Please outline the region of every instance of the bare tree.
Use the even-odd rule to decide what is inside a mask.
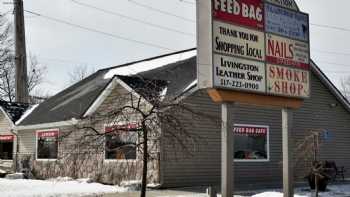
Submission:
[[[341,91],[345,97],[349,100],[350,98],[350,76],[346,77],[341,78]]]
[[[321,146],[322,144],[321,137],[325,131],[322,129],[314,129],[308,132],[310,133],[302,139],[296,146],[296,166],[303,166],[303,170],[308,170],[304,174],[308,178],[311,188],[315,187],[315,196],[318,197],[320,188],[322,188],[326,186],[331,178],[334,171],[327,161],[321,162],[320,157]]]
[[[64,150],[73,150],[66,155],[67,159],[69,155],[73,155],[73,163],[78,164],[76,157],[78,155],[90,161],[99,157],[87,157],[97,153],[106,156],[110,153],[112,153],[113,158],[126,159],[135,159],[142,162],[141,185],[140,197],[145,197],[149,167],[148,166],[149,162],[159,159],[160,144],[160,140],[166,140],[161,143],[166,146],[171,146],[182,157],[191,156],[199,142],[200,137],[192,131],[194,127],[193,121],[196,120],[206,118],[211,121],[218,121],[217,118],[193,110],[191,106],[175,98],[166,98],[165,95],[167,83],[163,81],[151,80],[140,78],[134,78],[129,81],[131,83],[132,91],[120,90],[118,96],[111,98],[111,105],[106,106],[76,126],[75,130],[63,133],[61,137],[61,143],[66,144],[69,139],[74,138],[73,142]]]
[[[15,59],[14,50],[13,29],[13,25],[8,21],[6,17],[0,14],[0,99],[6,100],[11,102],[15,100]],[[32,94],[34,89],[38,87],[43,81],[43,78],[46,71],[46,67],[39,64],[36,57],[34,55],[30,55],[29,61],[28,78],[28,85],[27,83],[29,93],[33,96]]]
[[[70,84],[73,84],[80,81],[84,79],[88,76],[96,71],[96,69],[94,68],[90,68],[86,65],[78,65],[74,67],[73,68],[68,74],[69,76],[69,80]]]

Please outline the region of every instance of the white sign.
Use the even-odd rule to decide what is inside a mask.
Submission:
[[[237,58],[216,54],[214,54],[214,86],[220,88],[224,88],[242,90],[265,93],[265,82],[266,81],[265,74],[265,64],[262,62],[248,60]]]
[[[299,10],[295,2],[293,1],[295,0],[264,0],[267,2],[287,8],[297,11]]]
[[[213,46],[214,52],[230,55],[248,58],[251,59],[265,61],[264,36],[264,32],[256,31],[241,27],[217,21],[213,21]]]
[[[267,92],[273,95],[276,95],[292,97],[306,98],[310,96],[310,79],[308,70],[289,68],[289,67],[267,64]]]

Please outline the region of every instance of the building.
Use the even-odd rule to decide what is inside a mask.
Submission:
[[[15,159],[17,147],[17,141],[15,129],[15,124],[22,116],[29,107],[29,105],[20,103],[9,102],[1,100],[0,103],[0,170],[6,171],[11,169],[13,162],[11,162]]]
[[[173,187],[201,185],[218,185],[220,181],[220,156],[221,146],[220,121],[221,109],[219,104],[213,103],[205,90],[198,90],[196,84],[196,49],[191,49],[174,53],[100,70],[90,76],[59,93],[39,105],[19,121],[15,128],[20,140],[19,153],[21,162],[26,161],[38,177],[46,177],[59,176],[90,177],[102,182],[111,183],[118,183],[122,180],[139,179],[141,166],[139,153],[131,148],[117,152],[105,150],[106,144],[101,144],[102,152],[96,151],[95,158],[82,161],[75,159],[67,160],[62,156],[71,150],[66,146],[69,140],[59,141],[58,136],[71,132],[80,135],[79,125],[86,124],[86,120],[95,115],[106,112],[111,108],[118,97],[126,92],[132,92],[144,84],[136,79],[145,79],[165,82],[159,90],[166,97],[179,99],[190,105],[193,110],[203,113],[214,118],[210,120],[203,118],[194,118],[189,114],[184,114],[183,124],[187,126],[194,135],[198,136],[190,156],[180,151],[166,135],[161,135],[159,144],[150,152],[157,157],[149,163],[149,179],[153,182],[159,182],[162,187]],[[237,104],[235,121],[238,125],[235,131],[235,163],[235,188],[240,189],[249,189],[263,187],[280,187],[282,183],[282,151],[281,110],[276,108],[267,108]],[[305,101],[301,109],[295,111],[293,117],[293,142],[301,141],[311,130],[328,131],[329,135],[321,147],[321,159],[333,160],[339,165],[350,168],[350,134],[348,130],[350,126],[350,106],[347,101],[318,67],[312,62],[311,67],[311,97]],[[109,129],[104,120],[99,120],[89,124],[101,132],[105,132]],[[296,168],[296,177],[298,181],[302,181],[304,167],[298,164]],[[250,132],[244,131],[241,126],[259,129]],[[128,143],[137,143],[136,138],[130,134]],[[162,127],[160,132],[165,134],[166,128]],[[136,91],[142,98],[143,92]],[[132,124],[128,128],[134,128]]]

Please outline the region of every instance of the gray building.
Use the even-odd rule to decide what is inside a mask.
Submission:
[[[20,140],[19,149],[20,159],[26,158],[38,176],[46,177],[60,176],[90,177],[102,182],[111,183],[118,183],[123,180],[138,179],[140,175],[141,163],[139,152],[132,154],[121,151],[108,152],[106,144],[101,145],[102,150],[97,152],[93,161],[84,163],[77,169],[78,163],[72,163],[61,156],[70,151],[67,145],[71,138],[61,142],[57,141],[57,137],[71,131],[78,136],[82,133],[77,127],[94,115],[108,112],[115,104],[116,99],[127,92],[136,92],[139,96],[144,97],[144,93],[137,91],[137,87],[144,85],[140,78],[150,80],[166,82],[160,91],[164,97],[180,100],[190,106],[193,110],[207,116],[202,118],[195,118],[190,114],[183,114],[181,119],[193,136],[198,136],[194,143],[190,144],[191,154],[186,154],[176,147],[170,137],[166,135],[162,135],[151,152],[157,158],[150,161],[150,170],[149,177],[150,181],[160,183],[162,187],[173,187],[203,185],[220,185],[220,151],[221,144],[220,123],[221,109],[219,104],[212,102],[206,90],[198,90],[196,84],[196,49],[191,49],[174,53],[100,70],[83,80],[66,89],[39,105],[23,118],[15,127]],[[235,132],[235,186],[239,189],[255,189],[261,187],[282,187],[282,149],[281,110],[277,108],[268,108],[243,105],[238,102],[234,122],[238,124]],[[313,62],[311,68],[311,97],[305,101],[302,107],[293,113],[293,122],[292,139],[294,146],[307,135],[311,130],[328,131],[329,135],[327,140],[322,140],[321,151],[321,160],[333,160],[339,165],[350,169],[350,134],[348,130],[350,126],[350,105],[337,89]],[[297,182],[304,182],[305,166],[299,163],[295,163]],[[100,120],[93,123],[94,128],[102,133],[106,131],[106,120]],[[121,142],[136,143],[132,136],[126,140],[118,137]],[[159,132],[167,133],[164,125]]]

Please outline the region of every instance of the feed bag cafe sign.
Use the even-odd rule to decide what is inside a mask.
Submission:
[[[301,99],[310,97],[310,81],[309,66],[310,62],[309,41],[309,18],[307,14],[297,11],[297,7],[294,1],[290,0],[211,0],[212,14],[210,24],[212,29],[211,34],[211,52],[207,53],[211,56],[212,64],[207,65],[201,64],[198,67],[198,73],[210,72],[211,78],[199,74],[198,77],[200,87],[241,91],[266,95],[299,98]]]

